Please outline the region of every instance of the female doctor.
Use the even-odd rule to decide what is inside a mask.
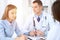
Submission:
[[[16,8],[17,10],[16,6],[15,6],[11,4],[7,5],[7,6],[4,13],[2,17],[2,20],[0,20],[0,40],[25,40],[25,36],[21,34],[20,30],[18,28],[16,21],[15,22],[16,16]],[[18,37],[14,39],[15,38],[12,38],[13,33],[14,35],[14,30],[15,31]]]
[[[50,30],[47,37],[47,40],[60,40],[60,1],[56,1],[56,3],[55,1],[52,7],[52,11],[53,15],[55,21],[54,24]]]

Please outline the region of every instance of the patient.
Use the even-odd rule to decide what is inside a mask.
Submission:
[[[5,11],[2,17],[2,20],[0,20],[0,40],[25,40],[25,37],[22,33],[21,35],[21,31],[19,29],[15,20],[16,18],[16,13],[17,7],[11,4],[7,5],[7,7],[5,9]],[[15,38],[12,38],[13,33],[14,35],[14,30],[15,31],[18,37],[14,39]]]

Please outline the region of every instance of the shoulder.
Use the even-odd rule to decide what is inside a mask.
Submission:
[[[42,13],[44,14],[42,14],[43,16],[48,18],[49,16],[51,19],[52,15],[53,14],[48,13],[43,11]]]
[[[4,26],[4,22],[3,24],[4,20],[0,20],[0,28]]]
[[[47,13],[43,11],[42,14],[43,16],[47,16],[48,13]]]
[[[42,14],[42,19],[47,20],[48,17],[46,16],[49,14],[43,11]]]
[[[4,20],[0,20],[0,24],[3,24]]]

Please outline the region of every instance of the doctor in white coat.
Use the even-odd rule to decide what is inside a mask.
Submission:
[[[54,24],[50,30],[49,32],[46,40],[60,40],[60,1],[56,1],[56,3],[55,1],[52,7],[52,10],[53,16],[55,20]]]
[[[29,18],[28,16],[28,19],[25,24],[24,27],[24,34],[27,35],[34,37],[34,36],[37,37],[37,36],[45,38],[46,37],[49,30],[50,29],[49,24],[47,18],[48,20],[47,14],[44,12],[42,12],[43,6],[41,1],[39,0],[40,1],[35,0],[34,2],[33,0],[33,6],[32,7],[35,14],[32,16],[32,14]]]

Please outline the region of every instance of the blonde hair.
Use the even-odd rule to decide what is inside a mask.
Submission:
[[[4,13],[2,17],[2,20],[4,20],[8,18],[8,12],[13,9],[17,9],[18,8],[14,5],[11,4],[7,5],[7,7],[5,9]]]

